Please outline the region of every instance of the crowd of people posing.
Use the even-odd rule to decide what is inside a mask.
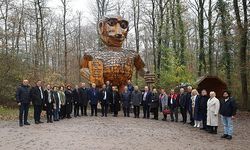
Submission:
[[[118,113],[122,108],[124,117],[130,117],[130,112],[133,111],[133,118],[140,118],[140,111],[142,106],[143,113],[142,118],[149,119],[151,114],[153,115],[152,119],[158,120],[159,109],[163,116],[161,120],[166,121],[169,114],[172,122],[178,122],[179,109],[182,117],[182,123],[187,123],[188,114],[190,120],[189,124],[196,128],[199,128],[213,134],[217,134],[217,130],[219,122],[219,113],[224,126],[224,134],[221,138],[232,139],[233,129],[233,122],[232,120],[236,114],[236,105],[234,100],[228,91],[223,91],[223,100],[217,100],[215,91],[210,91],[209,96],[205,89],[199,94],[197,90],[189,86],[185,89],[181,87],[177,93],[173,88],[168,94],[163,88],[158,90],[154,87],[151,91],[148,86],[145,86],[144,90],[140,91],[138,86],[133,86],[129,80],[127,85],[120,92],[116,86],[112,86],[108,80],[101,88],[97,88],[93,82],[88,89],[85,83],[80,83],[73,89],[71,85],[63,86],[52,86],[48,84],[45,89],[42,85],[42,81],[37,81],[36,86],[30,88],[28,80],[23,80],[23,82],[18,88],[16,94],[16,99],[19,106],[19,126],[30,125],[30,124],[27,120],[28,116],[29,106],[32,103],[34,107],[34,116],[35,124],[43,123],[40,118],[42,110],[46,110],[47,123],[53,123],[53,121],[58,121],[65,118],[71,118],[73,113],[74,117],[83,116],[88,116],[87,110],[89,103],[91,107],[91,116],[97,116],[97,107],[99,103],[101,106],[101,117],[107,117],[109,113],[112,113],[114,117],[118,117]]]

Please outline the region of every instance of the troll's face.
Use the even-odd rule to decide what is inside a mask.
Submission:
[[[100,21],[99,24],[99,33],[102,40],[107,46],[116,47],[121,47],[125,38],[126,38],[128,31],[128,21],[124,20],[120,17],[116,17],[114,18],[106,18]]]

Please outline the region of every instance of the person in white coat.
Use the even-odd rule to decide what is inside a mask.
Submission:
[[[208,99],[207,106],[207,125],[209,128],[208,132],[213,134],[217,134],[218,122],[218,117],[220,106],[220,102],[216,97],[216,93],[213,91],[211,91],[210,94],[210,98]]]

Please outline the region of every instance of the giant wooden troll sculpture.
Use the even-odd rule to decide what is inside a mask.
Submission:
[[[109,81],[114,85],[119,86],[124,86],[132,77],[134,65],[137,70],[138,70],[140,74],[143,74],[144,63],[138,53],[135,52],[135,51],[122,48],[123,41],[127,37],[128,29],[128,22],[120,17],[106,17],[100,21],[98,26],[99,28],[99,33],[100,37],[105,45],[97,50],[92,50],[86,51],[83,57],[81,68],[81,75],[91,83],[95,83],[98,87],[104,84],[104,82]]]

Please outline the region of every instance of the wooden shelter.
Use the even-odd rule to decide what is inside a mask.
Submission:
[[[215,91],[216,93],[216,97],[218,98],[222,98],[222,95],[223,91],[227,89],[227,84],[222,80],[218,77],[216,76],[211,76],[205,75],[207,76],[203,76],[199,78],[196,82],[197,89],[199,93],[204,89],[207,90],[208,94],[209,94],[210,91]]]

